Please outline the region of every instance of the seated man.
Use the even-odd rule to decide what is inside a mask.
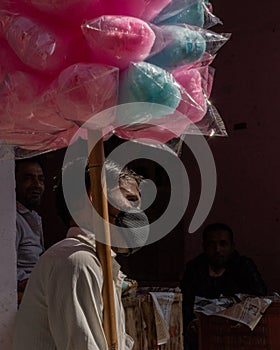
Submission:
[[[24,159],[16,160],[15,167],[16,191],[16,206],[17,210],[16,215],[16,239],[17,261],[18,298],[18,303],[20,303],[25,287],[32,270],[37,262],[40,256],[44,251],[44,243],[41,217],[37,214],[36,210],[40,205],[42,196],[44,192],[44,175],[41,164],[37,158]]]
[[[89,231],[91,224],[91,216],[86,215],[85,204],[88,200],[73,186],[71,190],[73,198],[73,207],[69,211],[64,199],[61,182],[57,189],[57,206],[60,214],[69,227],[67,238],[48,249],[40,258],[31,275],[17,315],[14,338],[14,350],[20,349],[39,350],[71,350],[75,349],[94,350],[107,350],[108,346],[102,325],[103,313],[103,301],[102,297],[103,275],[102,269],[96,253],[95,242],[95,235]],[[137,234],[133,219],[140,229],[143,244],[146,242],[149,228],[146,216],[138,207],[140,202],[139,185],[140,178],[128,170],[123,170],[111,162],[106,162],[105,166],[109,196],[116,206],[109,205],[110,222],[121,228],[125,226],[132,236]],[[125,350],[132,349],[133,341],[125,332],[125,325],[124,312],[121,301],[121,295],[122,283],[125,276],[120,271],[120,267],[114,258],[116,254],[112,252],[112,258],[115,308],[116,312],[118,344],[118,349]],[[78,160],[68,165],[64,171],[74,173],[71,169],[84,166]],[[74,219],[78,212],[83,219],[83,227],[78,227]],[[90,191],[90,182],[88,170],[86,172],[85,181],[87,190]],[[118,178],[117,182],[109,181],[113,178]],[[134,215],[127,215],[130,211]],[[113,234],[118,234],[116,229]]]
[[[195,296],[199,296],[211,299],[223,296],[232,296],[237,293],[249,294],[259,296],[264,296],[267,292],[266,287],[254,263],[250,258],[240,255],[235,249],[232,230],[226,224],[215,223],[206,227],[203,233],[203,246],[204,252],[194,259],[187,263],[181,285],[183,296],[183,312],[185,345],[185,349],[197,349],[197,338],[195,335],[194,323],[190,322],[194,319],[193,309]]]

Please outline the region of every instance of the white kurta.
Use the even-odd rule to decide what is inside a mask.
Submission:
[[[103,277],[100,263],[96,256],[94,239],[94,235],[75,227],[68,231],[67,238],[48,249],[40,258],[32,273],[17,315],[14,339],[14,350],[108,350],[102,324],[102,314],[103,310],[102,291]],[[121,301],[121,287],[124,275],[120,272],[118,264],[113,257],[114,292],[118,337],[118,349],[123,350],[133,349],[133,339],[125,333],[125,323],[124,312]]]
[[[17,206],[16,219],[16,239],[17,261],[17,280],[21,281],[29,277],[40,256],[44,251],[44,244],[42,224],[41,217],[33,209],[32,211],[23,206],[22,204],[17,201],[16,206]]]

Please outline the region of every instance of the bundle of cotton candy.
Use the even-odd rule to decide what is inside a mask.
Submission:
[[[151,114],[149,118],[157,123],[153,128],[146,125],[148,135],[160,141],[167,140],[187,128],[189,122],[199,120],[205,111],[202,94],[195,89],[202,89],[202,77],[193,72],[181,74],[184,78],[175,70],[183,66],[187,69],[207,66],[213,59],[220,42],[228,40],[221,35],[208,32],[204,29],[185,25],[155,25],[169,12],[180,3],[181,10],[186,9],[186,2],[181,0],[141,0],[137,1],[125,0],[121,2],[109,0],[3,0],[1,4],[0,19],[0,139],[29,148],[50,148],[61,147],[67,143],[82,124],[90,118],[94,120],[90,127],[103,129],[103,134],[115,127],[120,135],[129,123],[135,124],[148,121],[140,115],[130,120],[128,114],[116,120],[114,114],[104,113],[103,118],[99,117],[94,118],[96,114],[120,103],[150,102],[168,107],[168,111]],[[178,18],[185,22],[181,13]],[[180,118],[175,114],[181,110]],[[145,133],[143,124],[140,131]],[[118,79],[121,72],[120,83]]]

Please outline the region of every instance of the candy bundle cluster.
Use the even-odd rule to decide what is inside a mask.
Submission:
[[[212,12],[211,4],[204,0],[4,0],[0,12],[0,139],[7,143],[30,149],[54,149],[68,146],[71,138],[86,121],[113,106],[130,103],[149,103],[168,107],[168,112],[150,113],[144,109],[136,115],[105,113],[91,125],[97,128],[102,128],[105,136],[113,132],[118,136],[126,139],[149,138],[157,142],[166,142],[181,134],[193,133],[193,124],[204,134],[220,134],[219,123],[214,121],[219,115],[209,101],[213,80],[213,69],[210,65],[220,48],[230,37],[225,34],[218,34],[208,29],[221,21]]]

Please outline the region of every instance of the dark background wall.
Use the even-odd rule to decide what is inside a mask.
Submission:
[[[223,26],[217,26],[212,30],[233,33],[230,41],[221,49],[213,63],[216,71],[211,101],[218,109],[226,125],[229,138],[212,137],[209,141],[216,163],[218,179],[216,197],[210,213],[204,225],[211,222],[220,221],[229,224],[234,231],[237,248],[241,253],[253,257],[267,284],[270,291],[280,290],[280,249],[279,222],[280,188],[279,184],[280,170],[278,165],[280,124],[278,103],[280,99],[279,78],[280,39],[279,2],[275,0],[259,1],[250,0],[229,2],[213,0],[214,13],[225,22]],[[182,158],[188,172],[190,181],[190,203],[184,218],[172,232],[160,241],[144,248],[130,258],[121,259],[125,271],[144,285],[177,286],[182,275],[185,262],[200,252],[202,226],[195,234],[187,234],[188,226],[198,201],[200,190],[200,178],[195,159],[187,147],[183,147]],[[149,213],[152,217],[163,208],[168,196],[168,179],[163,175],[162,170],[154,164],[147,165],[140,161],[133,165],[135,170],[154,180],[158,184],[159,197]],[[44,217],[47,247],[63,237],[65,233],[64,225],[55,217],[53,206],[53,194],[48,190],[41,212]],[[48,169],[48,189],[55,183],[51,180],[61,166],[63,151],[45,154],[45,163]],[[112,147],[116,141],[110,141]]]
[[[280,170],[278,165],[280,140],[279,133],[280,124],[279,117],[279,111],[280,91],[279,86],[280,70],[279,66],[280,52],[280,39],[279,2],[274,0],[262,1],[240,1],[228,2],[213,0],[215,14],[223,20],[224,24],[213,29],[232,33],[231,39],[220,51],[213,64],[216,69],[216,73],[211,101],[219,110],[226,124],[229,138],[214,138],[209,142],[216,162],[218,177],[217,192],[215,202],[206,222],[221,221],[226,222],[231,225],[235,234],[237,246],[241,253],[251,256],[256,262],[270,290],[280,290],[280,229],[279,220],[280,188],[279,184]],[[199,234],[186,235],[185,246],[185,259],[187,260],[198,252],[200,244]]]

